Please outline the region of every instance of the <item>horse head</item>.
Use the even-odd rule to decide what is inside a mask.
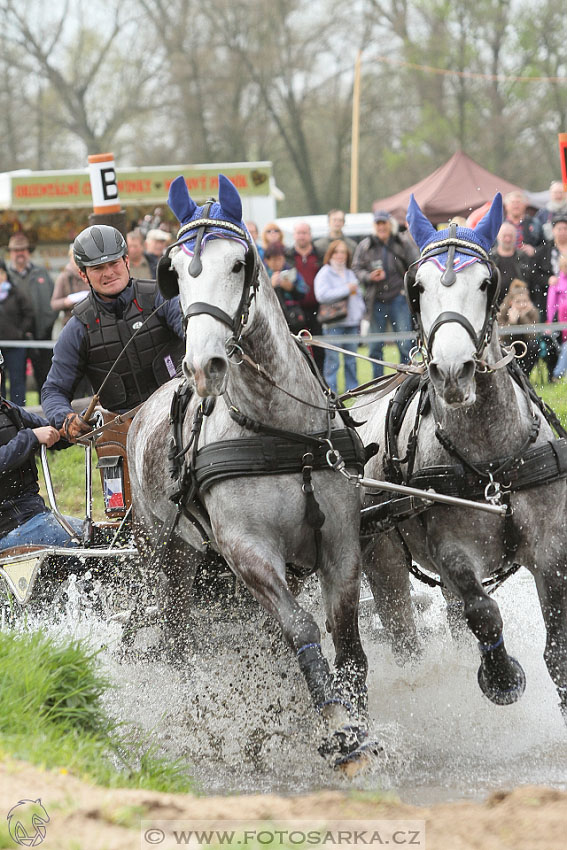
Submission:
[[[181,226],[176,240],[159,262],[157,274],[158,285],[164,298],[171,298],[178,294],[186,332],[186,350],[183,362],[183,373],[194,380],[199,396],[221,395],[226,390],[230,354],[238,344],[244,326],[248,320],[251,304],[258,285],[258,263],[257,254],[242,219],[242,204],[237,190],[224,175],[219,175],[219,201],[212,199],[200,207],[190,196],[184,177],[179,175],[171,184],[168,201]]]
[[[488,256],[502,222],[502,198],[499,192],[494,198],[490,209],[474,229],[453,225],[438,232],[424,215],[412,195],[408,211],[408,221],[410,232],[421,252],[420,257],[406,276],[406,292],[415,323],[426,351],[429,375],[438,396],[449,408],[472,405],[476,398],[475,372],[486,356],[490,358],[487,348],[490,344],[496,303],[499,289],[499,274]]]

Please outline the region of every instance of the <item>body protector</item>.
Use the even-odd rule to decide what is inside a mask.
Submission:
[[[134,406],[144,401],[161,385],[175,376],[178,364],[184,354],[184,343],[154,315],[138,333],[122,354],[125,345],[155,309],[156,285],[154,281],[133,281],[134,296],[121,317],[100,308],[92,293],[74,308],[73,313],[87,328],[88,362],[86,373],[96,393],[115,361],[119,358],[102,391],[100,401],[105,408],[112,411]]]
[[[38,474],[33,455],[23,460],[20,466],[0,474],[0,484],[1,500],[16,500],[24,493],[39,493]],[[18,410],[12,407],[2,400],[0,404],[0,446],[7,445],[25,426]],[[0,536],[8,532],[15,526],[11,518],[6,517],[6,527],[2,528],[3,522],[0,516]]]

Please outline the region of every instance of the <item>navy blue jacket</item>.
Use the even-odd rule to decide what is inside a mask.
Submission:
[[[9,403],[11,407],[16,408],[22,417],[24,426],[6,445],[0,445],[0,474],[8,472],[21,466],[22,462],[29,458],[39,449],[40,445],[38,440],[32,429],[48,425],[46,420],[28,411],[24,408]],[[12,527],[16,527],[22,524],[35,515],[47,511],[47,507],[38,492],[39,487],[37,481],[26,486],[15,498],[5,499],[4,494],[0,494],[0,523],[4,528],[8,523]]]
[[[52,365],[42,389],[41,400],[43,410],[50,423],[60,429],[67,414],[72,411],[71,401],[79,381],[86,375],[88,350],[87,328],[76,316],[72,316],[61,332],[54,347]],[[158,314],[163,321],[180,339],[184,338],[178,296],[166,302],[156,288],[155,306],[165,304]],[[93,294],[100,309],[121,316],[126,306],[130,304],[134,294],[132,286],[128,285],[116,298],[109,302],[101,300],[93,291]],[[116,412],[123,412],[132,406],[128,406]]]

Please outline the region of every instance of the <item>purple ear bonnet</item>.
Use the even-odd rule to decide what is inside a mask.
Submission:
[[[219,200],[212,204],[207,214],[207,219],[219,220],[219,226],[209,225],[202,244],[209,238],[213,237],[234,238],[243,243],[247,248],[246,237],[247,230],[242,220],[242,204],[238,191],[226,176],[219,174]],[[204,217],[204,207],[196,204],[189,194],[186,182],[183,176],[179,176],[172,181],[169,191],[168,204],[182,227]],[[184,247],[190,248],[196,239],[197,229],[188,231],[186,240],[181,237]],[[244,234],[237,233],[230,227],[222,227],[225,222],[240,229]]]
[[[460,226],[456,227],[456,238],[480,247],[484,252],[489,253],[494,243],[503,220],[503,213],[502,194],[496,193],[489,210],[474,229]],[[410,232],[421,252],[428,246],[435,242],[439,242],[449,238],[450,232],[448,228],[440,231],[436,230],[422,212],[412,193],[410,200],[407,217]]]

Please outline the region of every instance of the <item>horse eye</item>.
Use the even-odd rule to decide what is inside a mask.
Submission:
[[[486,278],[487,279],[484,279],[480,286],[480,290],[483,292],[485,292],[490,282],[490,279]]]
[[[240,260],[236,260],[232,268],[232,273],[237,273],[241,271],[244,266],[244,263]]]

